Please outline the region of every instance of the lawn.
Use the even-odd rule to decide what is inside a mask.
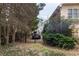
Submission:
[[[67,56],[74,55],[79,55],[79,51],[78,53],[79,49],[79,46],[76,46],[75,49],[70,50],[60,49],[62,48],[52,47],[46,46],[41,43],[15,43],[17,44],[12,44],[5,46],[7,45],[3,46],[0,46],[0,55],[3,56],[65,56],[69,55]]]

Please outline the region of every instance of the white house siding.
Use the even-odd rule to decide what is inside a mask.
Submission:
[[[60,12],[61,17],[64,17],[64,19],[68,19],[68,9],[79,9],[79,3],[75,4],[77,3],[73,4],[75,3],[66,4],[68,3],[64,4],[62,4]],[[78,17],[78,19],[79,19],[79,18]]]

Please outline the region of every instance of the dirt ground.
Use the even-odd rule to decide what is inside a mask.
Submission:
[[[79,46],[75,47],[75,49],[71,50],[66,50],[59,48],[51,47],[43,46],[42,44],[38,43],[30,43],[32,44],[28,43],[29,44],[25,43],[27,44],[16,45],[16,48],[24,49],[29,48],[30,50],[30,48],[34,49],[39,50],[42,48],[44,48],[57,52],[61,52],[68,56],[79,56]]]
[[[33,40],[27,43],[20,43],[22,44],[19,43],[15,44],[17,45],[12,48],[13,50],[13,48],[18,49],[16,48],[23,49],[29,49],[27,48],[31,49],[29,48],[34,49],[40,51],[42,49],[47,49],[55,52],[59,52],[63,53],[68,56],[79,56],[79,45],[75,45],[77,46],[73,49],[69,50],[62,49],[60,48],[47,46],[43,45],[43,42],[42,44],[41,40],[36,42],[35,44]]]
[[[36,42],[35,44],[33,40],[30,40],[32,41],[28,41],[27,43],[17,43],[12,46],[11,46],[8,48],[4,47],[6,48],[0,48],[0,55],[12,55],[10,54],[15,55],[17,55],[17,53],[16,51],[20,51],[22,52],[17,52],[20,54],[18,55],[23,55],[24,54],[26,50],[31,49],[29,50],[39,51],[37,53],[41,51],[45,51],[48,50],[53,51],[57,53],[62,53],[66,55],[67,56],[79,56],[79,45],[75,45],[77,46],[73,49],[69,50],[62,49],[60,48],[47,46],[43,44],[41,40],[37,41]],[[2,49],[2,50],[1,51],[1,49]],[[4,52],[3,53],[3,51],[4,51]],[[14,54],[14,52],[15,52],[15,53]],[[31,55],[31,52],[30,53]]]

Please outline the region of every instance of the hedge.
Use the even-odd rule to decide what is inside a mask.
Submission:
[[[52,34],[54,33],[49,33],[45,32],[44,34],[43,32],[43,42],[46,44],[51,46],[55,46],[67,49],[71,49],[75,47],[75,44],[76,40],[74,38],[66,36],[62,34],[56,33]]]

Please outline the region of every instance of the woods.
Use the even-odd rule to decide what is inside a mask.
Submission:
[[[1,4],[0,5],[0,44],[1,44],[5,45],[3,44],[15,43],[16,41],[25,42],[27,41],[27,35],[28,37],[30,33],[35,29],[36,29],[38,21],[36,20],[37,18],[38,12],[39,14],[38,7],[35,3],[28,4],[30,3],[24,4],[20,3],[16,4],[18,3],[3,3]]]

